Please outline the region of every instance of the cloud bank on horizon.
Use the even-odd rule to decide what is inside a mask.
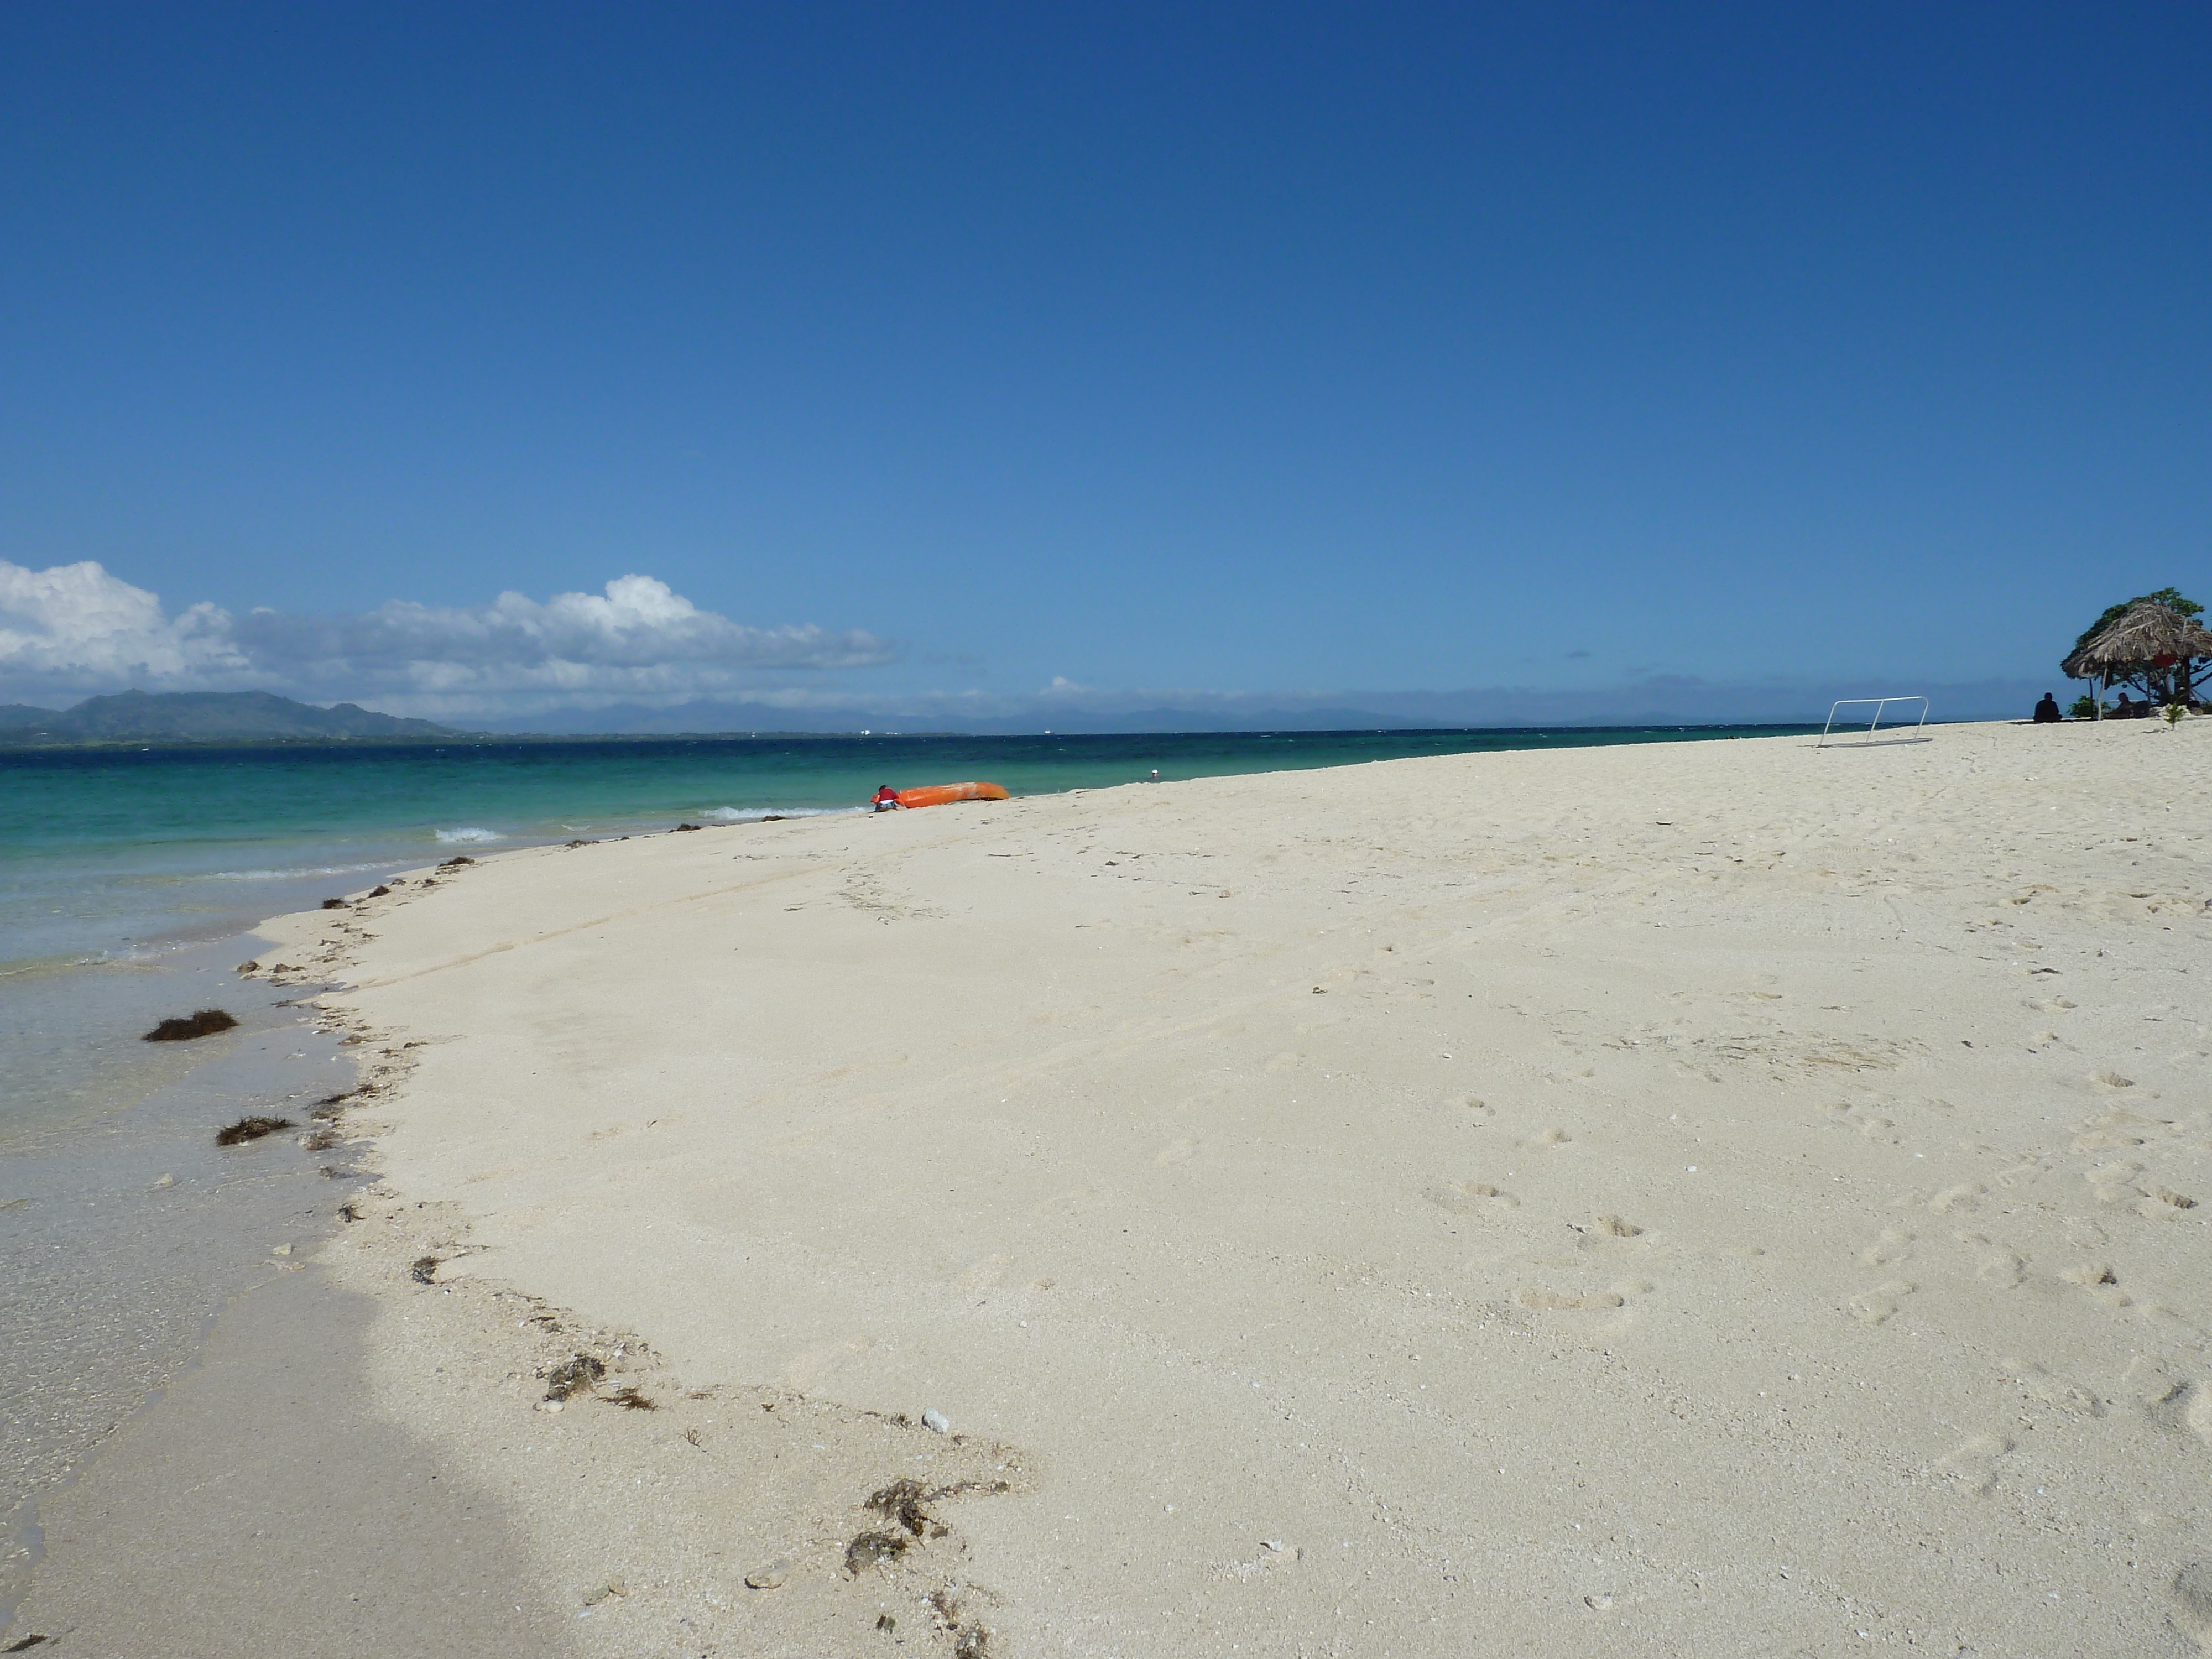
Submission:
[[[1866,685],[1771,680],[1731,684],[1646,670],[1607,687],[1496,686],[1453,690],[1143,689],[1087,686],[1061,676],[1030,693],[969,688],[896,690],[837,676],[902,661],[896,645],[863,629],[749,626],[699,607],[657,578],[632,573],[606,583],[604,593],[562,592],[542,602],[508,590],[485,605],[453,608],[395,599],[362,614],[295,615],[258,607],[239,616],[205,600],[171,614],[159,598],[88,561],[36,570],[0,558],[0,701],[58,706],[102,692],[264,690],[311,702],[362,701],[380,710],[485,729],[562,732],[852,729],[897,723],[910,730],[1099,732],[1369,726],[1715,724],[1819,720],[1831,697],[1865,695]],[[2024,714],[2034,694],[2027,682],[1990,681],[1880,688],[1936,694],[1944,719]]]
[[[258,607],[240,617],[204,600],[169,615],[159,597],[88,561],[36,570],[0,559],[0,701],[48,702],[133,688],[149,691],[266,690],[307,699],[370,699],[397,713],[483,717],[622,700],[657,705],[756,690],[770,672],[852,669],[888,664],[898,656],[892,644],[863,630],[830,631],[817,626],[750,627],[698,607],[659,580],[633,573],[607,582],[603,594],[562,592],[542,603],[512,590],[478,607],[446,607],[396,599],[362,614],[306,617]]]

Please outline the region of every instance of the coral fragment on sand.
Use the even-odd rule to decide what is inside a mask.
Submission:
[[[154,1030],[144,1034],[143,1040],[150,1042],[174,1042],[191,1040],[234,1029],[240,1022],[224,1010],[210,1008],[200,1010],[188,1017],[163,1018]]]
[[[273,1133],[295,1127],[291,1120],[285,1118],[255,1115],[246,1117],[217,1131],[215,1139],[218,1146],[229,1146],[259,1139]]]

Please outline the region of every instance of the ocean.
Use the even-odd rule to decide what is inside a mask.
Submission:
[[[345,1193],[371,1176],[347,1151],[314,1152],[288,1135],[218,1151],[213,1128],[257,1111],[307,1123],[314,1100],[350,1085],[352,1072],[338,1046],[308,1026],[283,991],[234,977],[258,922],[456,854],[799,813],[861,811],[877,787],[988,779],[1019,795],[1465,752],[1781,735],[1813,727],[1746,726],[1114,736],[724,738],[484,742],[436,746],[159,748],[0,752],[0,1403],[7,1443],[0,1481],[0,1622],[38,1558],[37,1496],[72,1476],[112,1430],[185,1364],[222,1306],[327,1230]],[[187,1044],[145,1044],[139,1036],[161,1018],[218,1004],[240,1018],[237,1030]]]

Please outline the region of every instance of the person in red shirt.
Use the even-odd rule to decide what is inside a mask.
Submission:
[[[897,792],[888,783],[878,788],[872,800],[872,810],[878,812],[903,809],[897,797]]]

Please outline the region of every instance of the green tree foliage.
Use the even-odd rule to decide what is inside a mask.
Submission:
[[[2130,672],[2115,668],[2108,684],[2137,690],[2152,702],[2160,703],[2186,700],[2212,672],[2212,658],[2162,667],[2148,663],[2129,665]],[[2169,586],[2110,606],[2076,640],[2073,650],[2081,651],[2101,631],[2134,605],[2148,601],[2160,604],[2185,617],[2201,615],[2205,607]]]

